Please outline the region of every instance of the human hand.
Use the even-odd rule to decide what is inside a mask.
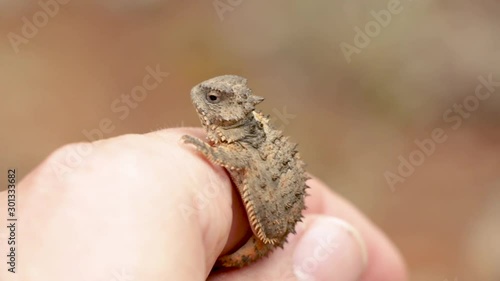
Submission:
[[[193,149],[179,142],[180,137],[185,134],[203,137],[200,129],[170,129],[143,135],[126,135],[93,143],[92,150],[76,167],[69,167],[61,177],[54,171],[67,163],[69,154],[77,150],[79,144],[68,145],[56,151],[18,184],[17,194],[16,274],[10,273],[5,262],[0,262],[0,280],[44,281],[71,280],[127,281],[146,280],[272,280],[407,281],[404,265],[396,250],[383,234],[347,202],[331,192],[324,184],[315,179],[308,181],[309,187],[304,222],[297,225],[297,234],[289,237],[283,249],[277,249],[268,257],[241,269],[211,272],[212,267],[218,256],[235,250],[248,235],[250,231],[245,213],[237,194],[224,170],[208,162]],[[0,195],[0,219],[6,223],[7,194],[3,191]],[[9,246],[5,240],[8,230],[4,226],[0,231],[0,251],[3,258]]]

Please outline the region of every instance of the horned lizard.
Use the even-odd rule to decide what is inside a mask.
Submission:
[[[223,256],[218,259],[216,266],[229,267],[242,267],[268,255],[275,247],[283,247],[289,233],[295,233],[295,226],[302,218],[302,211],[305,207],[304,201],[307,186],[305,182],[308,178],[304,169],[305,165],[296,149],[296,145],[288,140],[281,131],[274,129],[269,121],[269,117],[255,110],[255,105],[263,101],[262,97],[254,95],[248,87],[245,78],[233,75],[223,75],[200,83],[191,90],[191,98],[203,126],[206,130],[208,143],[188,135],[182,136],[182,141],[192,145],[212,162],[226,168],[242,199],[253,235],[243,246],[234,253]]]

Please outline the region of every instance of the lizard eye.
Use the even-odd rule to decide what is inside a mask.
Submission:
[[[206,99],[211,103],[218,103],[220,101],[221,97],[220,93],[216,91],[211,91],[206,94]]]

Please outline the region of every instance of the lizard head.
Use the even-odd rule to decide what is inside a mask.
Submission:
[[[200,118],[203,127],[216,126],[224,127],[233,125],[242,120],[255,109],[255,105],[263,101],[262,97],[252,95],[251,91],[246,84],[247,80],[242,77],[234,75],[223,75],[202,82],[194,87],[191,91],[191,98]]]

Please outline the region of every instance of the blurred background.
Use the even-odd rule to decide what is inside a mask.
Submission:
[[[260,1],[230,0],[199,1],[65,0],[0,0],[0,171],[5,174],[7,167],[16,168],[20,177],[24,176],[53,151],[64,144],[180,126],[200,126],[189,98],[190,87],[204,80],[221,74],[236,74],[246,77],[254,93],[266,97],[259,109],[272,115],[273,121],[298,143],[309,170],[355,204],[388,234],[404,255],[413,281],[500,280],[500,129],[500,1],[431,0]]]

